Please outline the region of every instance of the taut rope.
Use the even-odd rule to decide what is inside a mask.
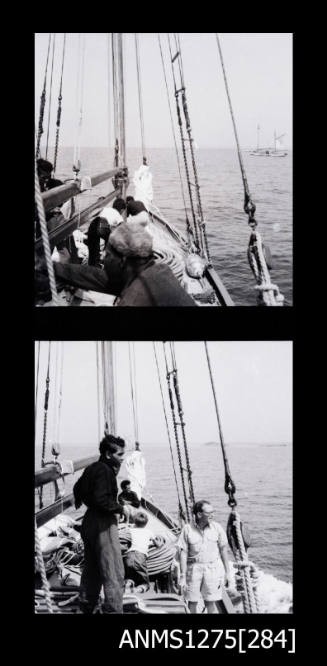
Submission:
[[[175,413],[175,409],[172,390],[170,380],[171,376],[171,372],[169,371],[168,364],[165,347],[163,342],[163,347],[165,360],[166,370],[167,385],[169,398],[172,417],[178,460],[182,487],[185,505],[186,515],[188,521],[190,520],[189,503],[186,490],[184,475],[184,469],[182,460],[181,451],[178,432],[177,427],[177,422]]]
[[[159,367],[156,349],[155,346],[155,342],[153,342],[153,346],[156,364],[158,378],[161,395],[162,403],[166,426],[169,445],[174,477],[175,481],[178,500],[179,514],[181,517],[185,519],[184,512],[181,501],[178,484],[173,453],[168,421],[164,399]]]
[[[44,112],[46,100],[47,73],[49,56],[51,40],[51,33],[49,33],[49,40],[48,47],[46,64],[43,88],[41,96],[40,106],[39,119],[37,139],[36,154],[36,160],[40,154],[40,145],[41,137],[43,133],[43,124]]]
[[[54,63],[55,43],[55,39],[56,35],[54,34],[53,42],[52,57],[51,75],[50,80],[50,94],[49,99],[48,120],[47,134],[46,151],[46,158],[47,160],[48,151],[48,147],[49,133],[50,127],[51,107],[52,88],[53,70]]]
[[[242,598],[245,613],[255,613],[259,612],[257,602],[252,583],[249,570],[251,565],[248,559],[241,527],[240,517],[235,508],[237,504],[235,497],[236,488],[231,477],[230,469],[225,447],[216,394],[207,342],[204,342],[207,359],[210,378],[214,401],[218,425],[219,435],[225,470],[225,483],[224,488],[229,497],[228,503],[231,508],[231,513],[228,521],[230,528],[233,532],[234,547],[232,548],[239,571],[239,575],[242,582]]]
[[[232,105],[223,57],[220,43],[217,32],[216,37],[219,54],[222,67],[225,86],[234,132],[244,191],[244,210],[248,217],[248,223],[252,230],[249,241],[248,252],[249,263],[257,281],[257,288],[265,305],[270,306],[279,306],[283,305],[284,297],[279,291],[278,287],[271,282],[268,268],[264,254],[261,237],[256,230],[257,222],[254,216],[256,207],[252,200],[249,188],[239,141]]]
[[[58,101],[57,119],[56,124],[57,127],[56,132],[55,148],[54,155],[53,173],[55,173],[56,169],[57,158],[59,143],[59,135],[61,119],[61,113],[62,109],[61,105],[62,97],[63,70],[64,70],[65,49],[66,37],[66,33],[64,33],[63,50],[62,63],[61,76],[59,92]]]
[[[140,59],[139,48],[138,35],[139,34],[135,33],[135,41],[136,59],[137,71],[138,93],[139,104],[140,124],[141,132],[142,150],[143,164],[146,165],[147,161],[145,143],[144,121],[143,114],[142,91],[141,87],[140,66]]]
[[[161,43],[160,36],[158,33],[158,39],[161,57],[162,64],[165,83],[170,116],[171,124],[176,155],[180,182],[185,214],[186,229],[189,237],[195,238],[194,237],[193,231],[188,218],[185,196],[184,187],[181,171],[180,161],[178,151],[176,138],[173,120],[172,111],[170,102],[168,85],[162,48]]]

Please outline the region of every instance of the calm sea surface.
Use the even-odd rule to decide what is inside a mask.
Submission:
[[[230,444],[227,448],[231,471],[236,488],[237,507],[242,519],[248,526],[252,539],[249,555],[259,568],[286,582],[292,582],[292,445],[252,444]],[[224,492],[224,479],[221,450],[216,444],[194,444],[189,446],[190,461],[193,472],[193,483],[196,498],[210,500],[216,511],[215,519],[225,527],[229,513],[227,502],[227,496]],[[147,484],[146,493],[158,506],[177,518],[177,495],[169,449],[169,445],[143,444],[142,450],[146,460]],[[62,445],[62,454],[64,458],[77,458],[97,454],[97,448],[95,444],[85,447],[74,445]],[[44,499],[53,499],[53,489],[51,484]],[[73,479],[67,476],[66,487],[68,492],[72,487]],[[36,450],[36,467],[40,468],[40,451]],[[119,475],[119,481],[126,477],[123,466]]]
[[[254,279],[247,260],[247,248],[249,236],[247,217],[243,212],[243,189],[239,165],[236,151],[231,149],[197,149],[196,156],[203,208],[207,222],[209,246],[213,263],[236,305],[249,306],[257,305]],[[272,281],[278,285],[285,298],[285,305],[292,306],[292,154],[282,158],[252,157],[245,151],[243,155],[249,185],[253,200],[257,207],[256,216],[263,239],[270,249],[273,258]],[[154,202],[171,223],[181,230],[185,230],[185,217],[176,157],[174,149],[149,149],[147,153],[153,176]],[[113,167],[112,150],[100,148],[81,148],[82,175],[94,175]],[[56,177],[72,178],[73,148],[60,148]],[[142,163],[139,149],[129,149],[127,155],[130,179],[129,194],[134,194],[132,179],[134,171]],[[111,182],[97,186],[91,195],[86,193],[82,197],[86,205],[97,195],[111,192]],[[51,149],[48,158],[52,159]]]

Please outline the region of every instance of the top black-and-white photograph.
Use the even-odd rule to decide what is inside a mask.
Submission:
[[[35,306],[140,306],[144,307],[189,306],[292,306],[292,33],[35,33]]]

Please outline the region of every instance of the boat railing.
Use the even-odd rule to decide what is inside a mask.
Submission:
[[[126,168],[117,167],[115,168],[97,175],[88,177],[87,176],[72,181],[46,191],[41,194],[45,211],[47,211],[63,204],[73,197],[90,189],[113,177],[124,177],[126,174]]]
[[[78,471],[83,469],[94,462],[98,461],[98,455],[95,456],[82,458],[74,461],[63,461],[46,464],[43,468],[36,471],[34,484],[35,488],[39,488],[49,483],[54,482],[63,477],[69,474],[73,474]],[[35,515],[37,526],[40,527],[50,520],[64,511],[74,504],[74,494],[70,493],[53,502],[49,505],[37,511]]]
[[[54,481],[68,474],[71,474],[84,468],[98,460],[98,455],[87,457],[72,461],[59,461],[47,464],[43,468],[36,471],[34,484],[35,488],[40,487],[52,481]]]
[[[73,233],[74,230],[81,227],[88,219],[91,213],[102,208],[113,199],[120,194],[120,189],[119,187],[105,197],[101,197],[95,202],[80,212],[78,212],[69,219],[64,222],[61,222],[59,225],[48,232],[51,250],[56,246],[56,244],[64,240]],[[40,236],[35,242],[35,248],[39,250],[42,246],[42,239]]]
[[[179,534],[181,528],[178,522],[151,502],[151,501],[146,498],[142,497],[141,500],[141,505],[146,509],[147,509],[171,530],[178,534]]]

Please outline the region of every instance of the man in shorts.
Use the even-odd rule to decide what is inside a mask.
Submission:
[[[214,511],[212,506],[206,499],[195,503],[193,508],[194,522],[184,526],[179,539],[180,562],[181,566],[181,590],[189,604],[190,613],[196,613],[198,603],[203,599],[208,613],[219,613],[217,603],[222,597],[222,585],[231,586],[231,578],[227,550],[228,543],[226,534],[221,525],[213,520]]]

